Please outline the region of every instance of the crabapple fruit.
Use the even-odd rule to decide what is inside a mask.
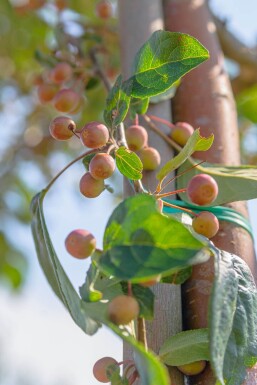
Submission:
[[[94,179],[105,179],[110,177],[113,173],[115,169],[115,162],[112,156],[106,153],[97,153],[91,160],[89,164],[89,171]]]
[[[107,375],[107,371],[109,366],[114,365],[118,365],[118,363],[114,358],[110,357],[104,357],[100,359],[94,364],[93,370],[93,374],[94,376],[99,382],[106,383],[110,381]]]
[[[94,251],[96,247],[96,240],[94,236],[88,231],[87,230],[77,229],[78,230],[74,230],[66,237],[65,242],[65,246],[67,251],[74,257],[78,259],[84,259],[90,256]]]
[[[146,170],[151,171],[155,170],[159,166],[161,162],[161,158],[159,153],[155,148],[151,147],[145,147],[139,152],[139,156],[141,160],[143,165],[143,169]]]
[[[52,137],[58,140],[66,140],[72,137],[73,136],[73,132],[76,128],[76,125],[74,121],[68,117],[64,116],[54,118],[50,124],[49,129],[49,130]]]
[[[148,134],[145,128],[139,125],[133,125],[129,127],[128,127],[125,132],[127,142],[129,149],[133,151],[137,151],[144,147],[145,146],[147,146],[148,136]]]
[[[185,122],[177,122],[172,130],[170,135],[173,140],[180,145],[183,146],[187,143],[187,141],[189,138],[194,132],[194,128],[189,124]]]
[[[192,222],[193,229],[199,234],[203,235],[208,238],[211,238],[215,236],[219,229],[219,222],[216,216],[210,212],[206,211],[204,211],[200,213],[195,217],[194,218]]]
[[[137,301],[134,297],[125,295],[119,295],[110,301],[108,305],[107,313],[108,317],[114,324],[119,325],[125,325],[132,321],[134,319],[138,317],[140,308],[139,309],[139,305]]]
[[[59,84],[59,83],[63,83],[64,81],[68,81],[72,76],[73,71],[71,65],[65,62],[60,62],[50,71],[50,75],[49,75],[52,82]]]
[[[61,112],[67,113],[75,109],[79,103],[80,101],[80,95],[71,89],[61,89],[55,96],[53,102],[56,109]]]
[[[98,148],[104,146],[107,142],[109,138],[109,133],[108,129],[105,125],[101,123],[96,121],[92,121],[84,126],[80,133],[80,138],[82,142],[86,147],[91,148]]]
[[[213,202],[216,198],[218,194],[218,187],[217,183],[214,178],[207,174],[197,174],[190,180],[187,186],[187,195],[190,200],[194,203],[200,205],[207,205]]]
[[[105,20],[111,18],[113,14],[112,5],[109,0],[100,0],[96,5],[96,13],[98,17]]]
[[[58,90],[58,89],[55,85],[47,84],[42,84],[38,86],[37,92],[39,100],[42,104],[47,103],[53,100]]]
[[[199,374],[205,369],[206,365],[206,361],[200,360],[202,361],[196,361],[188,364],[182,365],[177,367],[182,373],[188,376],[196,375]]]
[[[100,195],[101,193],[105,188],[104,182],[103,179],[97,179],[99,180],[94,179],[90,173],[91,172],[86,172],[82,177],[80,181],[80,192],[86,197],[90,198],[94,198]]]

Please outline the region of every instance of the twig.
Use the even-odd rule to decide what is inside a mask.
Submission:
[[[111,85],[106,75],[99,64],[98,60],[96,56],[96,53],[94,49],[92,49],[89,54],[92,61],[94,65],[95,73],[102,81],[105,87],[108,92],[111,90]]]
[[[139,342],[142,342],[145,348],[146,351],[148,348],[146,333],[146,329],[145,320],[144,318],[139,317],[137,321],[137,338]]]

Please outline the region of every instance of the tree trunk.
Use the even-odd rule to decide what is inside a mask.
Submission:
[[[136,52],[155,30],[163,29],[163,18],[161,1],[155,0],[119,0],[120,37],[122,65],[122,72],[125,79],[129,77],[131,73],[132,62]],[[160,347],[163,343],[170,335],[178,333],[182,329],[181,300],[180,287],[167,284],[156,284],[153,289],[156,295],[155,308],[155,318],[153,322],[147,322],[146,328],[148,345],[150,349],[158,353]],[[161,154],[163,164],[173,156],[171,149],[159,136],[149,131],[149,145],[155,147]],[[169,101],[150,106],[149,113],[171,121],[171,111]],[[153,172],[148,172],[144,174],[143,184],[148,189],[154,192],[157,182]],[[183,376],[174,367],[170,371],[171,376],[176,385],[183,385]],[[130,358],[132,353],[126,344],[124,347],[124,358]],[[132,193],[131,187],[125,182],[124,191],[124,195],[126,196]],[[168,128],[161,126],[164,132]]]
[[[212,163],[221,163],[229,165],[240,165],[239,138],[237,124],[236,110],[229,80],[223,66],[224,59],[217,38],[214,24],[209,13],[207,5],[204,0],[165,0],[165,24],[167,30],[187,33],[197,38],[210,52],[210,59],[199,67],[185,76],[182,80],[173,102],[173,109],[174,121],[185,121],[200,129],[203,136],[208,136],[213,132],[215,136],[214,143],[210,150],[206,152],[195,154],[196,158],[206,160]],[[194,267],[192,276],[183,287],[183,320],[187,329],[207,327],[207,313],[208,301],[213,278],[213,265],[210,261]],[[220,232],[212,239],[217,247],[238,255],[245,260],[256,277],[257,269],[252,240],[249,234],[242,228],[227,222],[220,222]],[[215,381],[209,367],[200,375],[192,377],[189,384],[214,385]],[[236,202],[228,205],[247,217],[247,209],[244,202]],[[254,380],[254,371],[250,371],[245,384],[250,385],[256,384],[256,377]]]

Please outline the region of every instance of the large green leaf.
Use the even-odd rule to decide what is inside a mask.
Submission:
[[[123,146],[122,146],[115,152],[116,162],[117,167],[122,174],[128,178],[132,180],[138,180],[142,178],[143,165],[140,159],[137,155],[137,154]]]
[[[155,198],[146,194],[141,194],[126,199],[115,209],[107,224],[104,237],[104,252],[96,261],[99,267],[105,274],[112,275],[122,280],[130,280],[133,282],[139,282],[154,277],[159,274],[167,275],[189,265],[202,262],[208,259],[210,253],[205,249],[206,244],[205,241],[196,239],[188,229],[174,218],[165,216],[158,211]]]
[[[47,230],[43,213],[43,200],[46,192],[43,191],[34,197],[31,207],[33,217],[32,228],[35,243],[40,264],[54,292],[58,296],[69,311],[76,324],[87,334],[92,334],[96,331],[100,324],[104,324],[125,341],[135,350],[137,368],[141,378],[141,385],[152,385],[153,382],[159,385],[168,385],[169,381],[167,369],[162,365],[157,357],[152,352],[146,352],[144,346],[135,339],[130,332],[129,327],[119,327],[110,322],[107,318],[107,301],[87,302],[81,300],[71,283],[60,263],[60,262],[55,252]],[[106,285],[104,282],[105,291],[99,283],[98,289],[103,291],[103,295],[107,293]],[[111,285],[108,295],[115,285]]]
[[[84,332],[90,335],[94,334],[97,330],[99,326],[94,320],[84,315],[80,305],[81,300],[71,283],[60,263],[54,249],[46,227],[43,211],[43,203],[45,192],[43,191],[34,197],[31,206],[32,216],[33,214],[32,223],[32,231],[39,262],[48,281],[53,290],[67,309],[75,322]]]
[[[199,128],[194,132],[178,155],[177,155],[165,164],[160,170],[157,175],[157,179],[161,180],[167,176],[170,173],[176,169],[182,164],[196,151],[204,151],[208,150],[211,146],[214,139],[214,134],[207,138],[201,137]]]
[[[195,175],[199,173],[205,173],[211,175],[216,181],[218,183],[219,191],[217,198],[212,202],[210,206],[215,206],[234,201],[248,200],[257,198],[257,166],[229,166],[214,164],[204,163],[204,165],[197,166],[181,176],[177,180],[177,187],[178,189],[186,187],[190,179]],[[179,174],[193,166],[188,160],[187,160],[179,169]],[[190,202],[185,192],[180,194],[181,199],[187,202]]]
[[[208,329],[198,329],[194,330],[189,330],[181,332],[168,338],[161,347],[159,353],[161,361],[168,365],[173,366],[178,366],[191,363],[196,361],[205,360],[209,360],[209,344]]]
[[[210,299],[209,316],[210,344],[210,352],[212,368],[221,384],[232,385],[241,385],[246,376],[246,367],[253,366],[257,361],[257,290],[250,269],[244,261],[235,255],[214,248],[215,260],[215,276],[212,294]]]
[[[208,51],[194,38],[186,34],[164,31],[159,30],[153,33],[149,40],[144,44],[135,57],[133,76],[125,82],[131,87],[131,95],[135,97],[142,98],[150,97],[164,92],[168,89],[179,79],[188,72],[199,65],[209,57]]]
[[[122,79],[121,74],[117,79],[109,94],[107,98],[105,111],[104,112],[104,119],[107,125],[110,127],[116,126],[122,122],[125,118],[129,108],[130,100],[130,90],[128,84],[122,83]]]

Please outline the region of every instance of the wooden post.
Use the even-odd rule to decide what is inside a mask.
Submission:
[[[240,165],[239,141],[236,110],[229,80],[223,65],[224,58],[216,35],[215,26],[211,18],[206,2],[202,0],[165,0],[165,25],[167,30],[187,33],[197,38],[210,52],[210,59],[199,67],[188,74],[183,78],[173,103],[174,121],[185,121],[191,123],[195,128],[200,127],[203,136],[207,136],[214,132],[215,137],[214,144],[208,152],[196,154],[196,158],[207,160],[213,163],[221,163],[229,165]],[[183,287],[183,317],[187,329],[207,327],[207,314],[208,300],[213,278],[213,266],[211,261],[195,267],[191,278]],[[256,277],[257,269],[252,240],[249,234],[243,229],[227,222],[221,222],[219,234],[212,239],[219,248],[238,255],[245,260]],[[209,366],[203,373],[197,376],[191,377],[190,384],[214,385],[215,381]],[[247,210],[244,202],[236,202],[228,205],[247,217]],[[247,385],[252,385],[256,384],[255,372],[251,370],[245,383]]]
[[[119,0],[120,43],[121,47],[122,71],[125,79],[130,76],[132,67],[132,62],[137,51],[155,30],[163,29],[163,23],[162,4],[160,0]],[[156,295],[155,308],[155,318],[153,322],[147,322],[147,337],[148,345],[154,352],[158,353],[160,347],[167,338],[171,335],[181,331],[182,326],[181,307],[181,296],[179,286],[164,284],[156,284],[153,289]],[[149,136],[149,145],[156,147],[161,154],[163,164],[173,156],[171,148],[158,136],[152,132],[148,132]],[[171,121],[171,110],[169,101],[150,106],[150,113]],[[157,183],[153,172],[149,172],[145,174],[143,182],[145,187],[153,191]],[[176,385],[183,385],[183,376],[175,368],[170,371]],[[131,188],[125,182],[124,195],[126,196],[132,193]],[[131,351],[126,344],[124,350],[124,357],[127,358],[131,356]],[[161,127],[165,132],[165,127]],[[140,123],[145,126],[144,122]]]

